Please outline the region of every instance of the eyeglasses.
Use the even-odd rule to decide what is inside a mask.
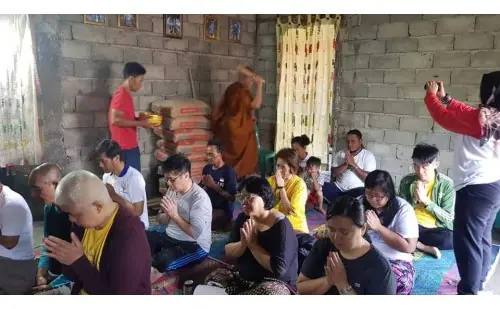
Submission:
[[[385,196],[387,195],[381,195],[373,193],[369,191],[365,190],[365,196],[370,199],[378,200],[382,200],[387,197]]]
[[[174,177],[165,177],[165,181],[168,183],[173,183],[184,174],[180,174]]]
[[[240,202],[242,204],[248,202],[255,197],[257,197],[257,195],[249,193],[237,193],[235,197],[236,201]]]

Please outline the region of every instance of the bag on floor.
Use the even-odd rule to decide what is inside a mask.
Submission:
[[[164,116],[173,118],[181,116],[181,117],[188,116],[207,116],[211,115],[211,109],[209,105],[204,102],[194,99],[175,99],[173,100],[164,100],[156,101],[151,104],[151,108],[153,112]]]

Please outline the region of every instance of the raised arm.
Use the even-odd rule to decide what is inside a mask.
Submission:
[[[256,83],[256,87],[257,89],[256,94],[251,103],[252,110],[253,109],[258,109],[261,107],[262,103],[262,95],[263,89],[262,91],[263,85],[263,83],[262,78],[258,77],[255,77],[254,79]]]
[[[429,112],[434,121],[447,130],[452,132],[477,138],[481,138],[482,129],[479,120],[479,109],[469,107],[465,104],[453,99],[449,102],[450,106],[447,108],[442,104],[436,93],[437,91],[437,83],[432,81],[427,83],[427,92],[424,101]]]

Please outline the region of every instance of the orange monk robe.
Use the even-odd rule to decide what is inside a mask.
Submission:
[[[212,128],[215,136],[221,143],[224,149],[223,156],[224,161],[234,168],[239,178],[255,173],[258,162],[258,155],[257,142],[254,125],[252,103],[253,99],[250,91],[243,86],[240,82],[235,82],[228,87],[221,103],[214,111],[212,117]]]

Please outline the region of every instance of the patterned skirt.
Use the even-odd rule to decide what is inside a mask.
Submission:
[[[391,265],[394,273],[396,277],[397,287],[396,295],[410,295],[412,291],[414,283],[415,277],[415,270],[412,262],[401,260],[390,260]]]
[[[286,284],[282,282],[270,279],[257,282],[247,281],[240,276],[236,269],[219,268],[207,276],[205,280],[205,285],[216,285],[224,288],[226,293],[229,295],[289,295],[291,294],[290,290]]]

